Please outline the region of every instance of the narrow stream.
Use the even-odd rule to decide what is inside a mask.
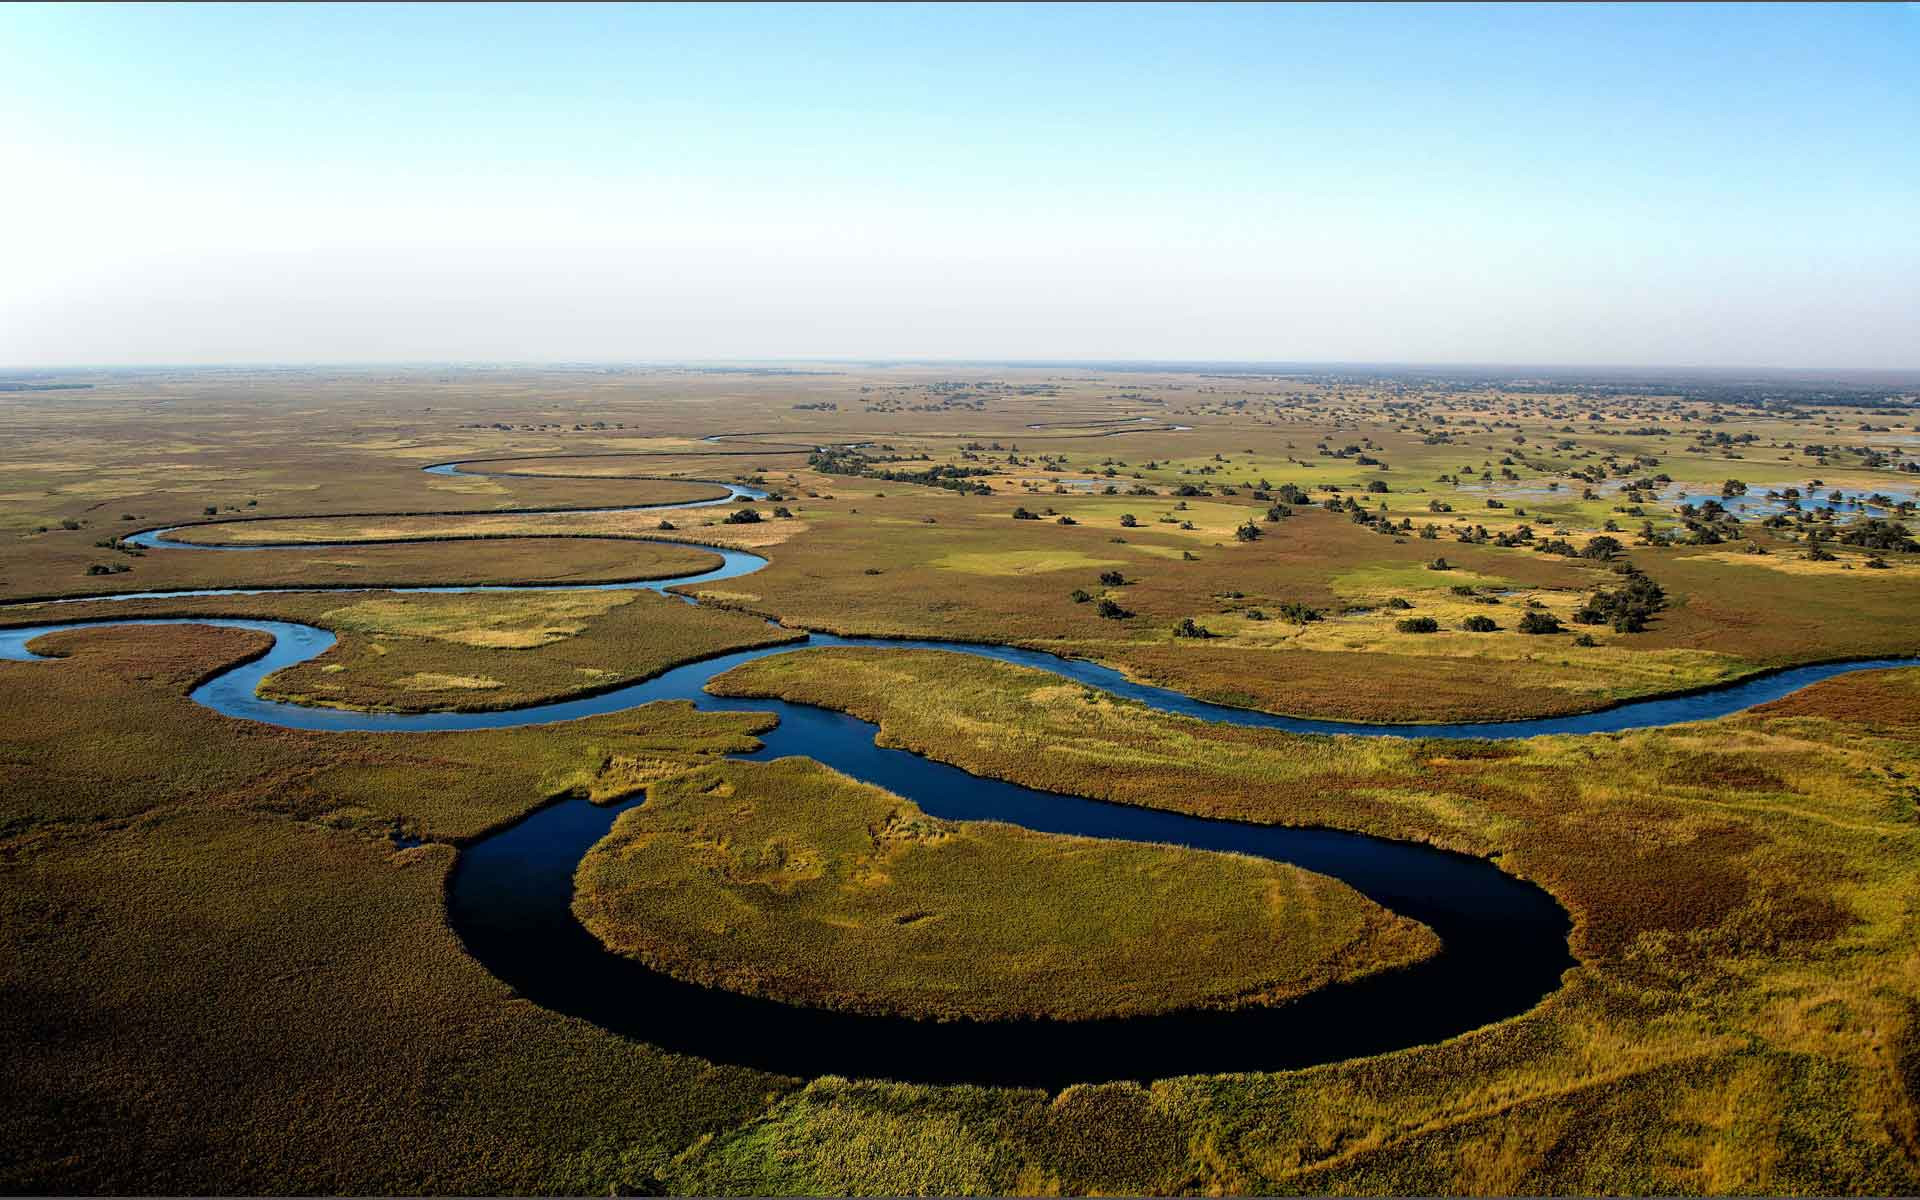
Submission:
[[[675,1051],[795,1075],[839,1074],[913,1081],[1061,1086],[1074,1082],[1298,1067],[1433,1042],[1524,1012],[1553,991],[1570,965],[1568,916],[1547,893],[1481,859],[1359,834],[1204,819],[1028,789],[874,744],[874,726],[842,713],[774,700],[733,700],[706,695],[707,681],[739,664],[807,648],[847,646],[942,650],[1035,667],[1168,713],[1302,734],[1436,738],[1504,738],[1631,729],[1725,716],[1847,671],[1911,665],[1912,658],[1812,665],[1686,695],[1641,701],[1578,716],[1489,723],[1373,725],[1292,718],[1213,704],[1127,680],[1113,669],[1016,647],[814,635],[804,643],[751,649],[675,668],[652,679],[593,696],[489,713],[367,713],[263,700],[256,689],[269,674],[325,653],[336,639],[326,630],[293,622],[228,618],[101,619],[0,630],[0,658],[33,659],[27,643],[54,630],[102,624],[194,624],[254,630],[275,638],[267,655],[213,676],[190,698],[227,716],[305,730],[397,733],[518,727],[615,712],[657,700],[687,700],[704,710],[772,712],[780,721],[747,760],[800,754],[906,797],[941,819],[1003,821],[1043,832],[1172,844],[1260,856],[1336,877],[1387,908],[1429,925],[1444,949],[1427,961],[1323,989],[1283,1005],[1098,1021],[930,1022],[835,1013],[681,983],[604,949],[571,915],[574,869],[621,811],[576,801],[558,803],[463,849],[449,886],[449,920],[475,959],[533,1003]],[[738,577],[766,565],[760,555],[709,547],[722,557],[718,568],[673,579],[597,585],[599,589],[661,588]],[[443,593],[581,589],[580,584],[380,589]],[[255,595],[310,590],[275,588],[139,593],[97,597]],[[161,529],[134,539],[155,549],[208,549]],[[697,508],[762,495],[730,484],[727,498],[642,508]],[[357,543],[297,543],[303,549]],[[221,549],[270,550],[271,543]]]

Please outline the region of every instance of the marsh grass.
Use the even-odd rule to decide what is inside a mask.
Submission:
[[[1438,949],[1433,934],[1328,878],[1257,858],[1044,834],[992,822],[940,822],[901,798],[802,758],[729,764],[677,776],[651,788],[645,805],[627,812],[579,868],[574,912],[609,946],[683,979],[820,1007],[931,1018],[1091,1018],[1278,1002],[1325,984],[1413,961]]]

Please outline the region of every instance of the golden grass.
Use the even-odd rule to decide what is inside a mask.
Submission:
[[[1579,965],[1564,989],[1528,1016],[1437,1046],[1289,1075],[1159,1083],[1136,1102],[1167,1117],[1166,1140],[1069,1175],[1074,1189],[1417,1192],[1504,1191],[1905,1190],[1917,1177],[1899,1135],[1910,1087],[1895,1070],[1911,1020],[1905,999],[1920,974],[1920,825],[1907,779],[1920,769],[1920,671],[1891,672],[1818,684],[1799,703],[1855,696],[1848,721],[1762,713],[1678,730],[1486,744],[1313,739],[1207,725],[1096,697],[1071,701],[1048,674],[951,654],[838,650],[805,651],[736,668],[715,685],[732,694],[774,693],[879,720],[883,741],[1021,783],[1208,815],[1351,828],[1484,854],[1545,886],[1573,911]],[[832,1087],[796,1096],[776,1120],[832,1143],[855,1093]],[[1702,1124],[1699,1114],[1745,1111],[1760,1094],[1780,1097],[1776,1118]],[[1028,1110],[1009,1098],[967,1125],[974,1137]],[[840,1177],[826,1155],[808,1160],[826,1190]]]
[[[1331,982],[1406,963],[1435,952],[1438,940],[1421,926],[1387,912],[1337,881],[1256,858],[1041,834],[998,823],[936,821],[906,800],[802,758],[729,765],[680,775],[654,788],[580,864],[574,911],[610,947],[684,979],[813,1006],[930,1018],[1050,1017],[1076,1019],[1277,1002]]]

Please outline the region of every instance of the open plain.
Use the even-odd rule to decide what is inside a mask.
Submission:
[[[1920,680],[1916,638],[1920,410],[1913,380],[1678,373],[1664,377],[1199,366],[796,363],[700,367],[129,370],[48,373],[61,390],[0,391],[0,1074],[0,1188],[15,1192],[1911,1192],[1920,1189]],[[462,892],[544,814],[580,812],[594,830],[560,872],[567,952],[811,1031],[805,1055],[722,1019],[676,1029],[500,975],[512,906],[475,910]],[[1129,1021],[1191,1021],[1192,1064],[1128,1050],[1159,1036]],[[1801,667],[1874,662],[1716,707]]]

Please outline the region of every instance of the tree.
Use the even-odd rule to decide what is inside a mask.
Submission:
[[[1300,625],[1321,621],[1324,615],[1322,611],[1297,601],[1289,601],[1282,604],[1279,609],[1280,617],[1288,622]]]
[[[1179,638],[1207,639],[1217,636],[1212,632],[1199,625],[1190,617],[1184,619],[1173,628],[1173,636]]]
[[[1109,598],[1102,598],[1096,608],[1099,616],[1106,619],[1125,619],[1135,615]]]
[[[1621,553],[1625,547],[1617,539],[1603,534],[1590,539],[1581,552],[1582,557],[1597,561],[1609,561]]]
[[[1235,529],[1235,536],[1238,541],[1245,542],[1252,542],[1258,540],[1262,535],[1262,530],[1252,521],[1250,520]]]
[[[1550,634],[1563,632],[1563,627],[1560,621],[1550,613],[1540,610],[1529,610],[1523,614],[1517,626],[1519,631],[1526,634]]]
[[[1135,515],[1131,513],[1124,513],[1120,518],[1120,525],[1124,528],[1134,528],[1138,527],[1139,523]]]
[[[1467,632],[1484,633],[1496,632],[1499,627],[1495,621],[1486,616],[1476,614],[1465,619],[1461,628]]]
[[[1112,587],[1123,586],[1128,582],[1120,571],[1114,570],[1108,570],[1101,573],[1098,579],[1102,585]]]

